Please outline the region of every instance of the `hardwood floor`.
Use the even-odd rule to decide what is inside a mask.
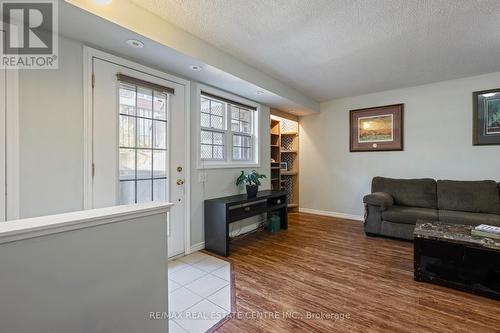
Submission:
[[[232,243],[231,261],[236,282],[236,314],[215,331],[220,332],[474,332],[500,332],[500,302],[431,284],[413,281],[413,243],[382,238],[369,238],[364,235],[361,222],[345,220],[308,214],[294,213],[289,216],[289,230],[275,234],[257,233]],[[307,312],[328,315],[332,313],[344,314],[347,318],[342,320],[328,319],[306,319]],[[279,315],[277,319],[272,317],[276,310]],[[285,319],[282,312],[289,316]]]

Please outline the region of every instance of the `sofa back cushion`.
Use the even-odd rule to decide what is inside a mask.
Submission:
[[[487,180],[483,181],[460,181],[440,180],[437,182],[438,196],[438,209],[480,213],[500,214],[500,197],[498,184],[494,181]]]
[[[398,179],[379,177],[374,177],[372,183],[372,192],[385,192],[391,195],[394,199],[394,205],[427,208],[437,208],[437,199],[436,184],[435,180],[426,178],[427,179]]]

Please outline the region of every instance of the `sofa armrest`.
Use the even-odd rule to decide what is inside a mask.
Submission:
[[[364,196],[363,201],[366,204],[375,206],[379,206],[383,211],[394,204],[394,200],[392,196],[390,194],[383,192],[374,192],[374,193]]]

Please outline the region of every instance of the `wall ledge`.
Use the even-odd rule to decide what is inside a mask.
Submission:
[[[172,203],[153,203],[148,203],[133,205],[126,205],[87,210],[47,216],[0,222],[0,244],[10,242],[47,235],[112,223],[125,221],[151,215],[167,213],[173,205]]]

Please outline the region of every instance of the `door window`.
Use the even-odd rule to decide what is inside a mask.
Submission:
[[[126,82],[119,82],[119,160],[120,204],[128,204],[152,201],[167,201],[167,144],[168,94]]]

